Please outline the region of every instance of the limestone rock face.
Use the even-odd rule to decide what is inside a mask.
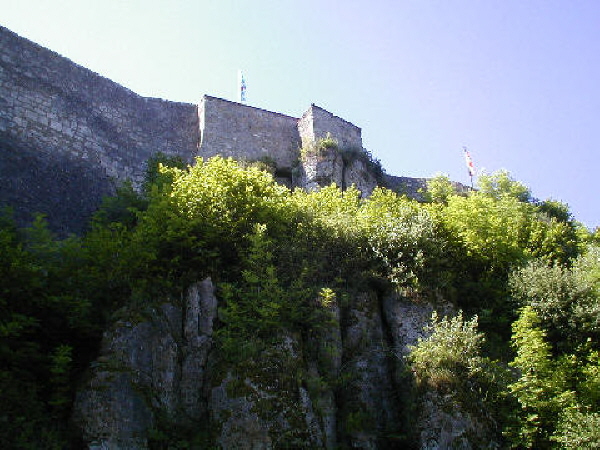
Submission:
[[[423,329],[429,322],[432,314],[435,309],[441,316],[453,313],[453,308],[448,304],[441,304],[435,305],[429,302],[399,297],[395,295],[391,295],[383,298],[383,311],[390,331],[394,352],[398,357],[403,358],[407,356],[410,352],[410,346],[415,346],[420,338],[425,338],[426,334]]]
[[[491,438],[494,424],[475,416],[467,411],[449,395],[442,395],[437,392],[430,392],[423,394],[420,402],[421,410],[418,421],[419,425],[419,436],[422,449],[438,449],[451,448],[459,449],[500,448],[500,445]]]
[[[360,191],[363,198],[370,196],[373,191],[378,184],[376,177],[369,169],[363,159],[353,159],[346,164],[345,163],[343,186],[345,187],[349,187],[353,185]]]
[[[348,325],[345,329],[343,337],[345,358],[344,364],[352,368],[347,391],[344,396],[343,410],[353,448],[378,449],[378,437],[397,427],[400,404],[395,401],[395,387],[393,383],[391,362],[386,347],[383,325],[379,303],[374,293],[362,293],[356,297],[348,316]]]
[[[434,308],[442,314],[450,312],[450,307],[407,299],[394,295],[382,298],[372,291],[356,292],[339,304],[337,298],[322,306],[327,318],[320,326],[300,332],[276,330],[269,342],[229,355],[223,354],[213,343],[213,329],[216,325],[217,303],[212,282],[207,279],[189,288],[181,305],[166,303],[155,307],[145,316],[129,311],[128,320],[120,319],[105,333],[100,356],[90,369],[89,380],[76,396],[74,419],[89,449],[145,449],[156,440],[157,429],[205,430],[200,448],[243,449],[305,448],[310,449],[358,448],[363,449],[409,448],[480,448],[489,433],[489,425],[465,411],[451,398],[436,392],[415,393],[403,359],[421,336]]]
[[[453,396],[433,390],[427,390],[413,395],[416,419],[414,423],[414,439],[419,442],[421,450],[454,448],[458,449],[499,448],[498,444],[494,442],[494,423],[485,411],[468,411]],[[410,354],[410,347],[417,344],[419,339],[427,337],[423,328],[428,322],[434,309],[440,316],[453,315],[455,311],[452,305],[446,303],[432,304],[428,302],[411,300],[390,296],[383,300],[383,310],[390,332],[394,352],[400,362]],[[397,382],[402,385],[402,370],[395,372],[399,378]]]
[[[209,406],[211,422],[217,434],[216,442],[221,448],[230,449],[313,448],[323,448],[323,431],[319,418],[315,413],[310,395],[302,385],[300,375],[304,366],[305,359],[297,338],[292,336],[283,336],[276,344],[259,352],[256,356],[245,360],[230,368],[221,380],[215,379],[213,383],[220,382],[210,392]]]
[[[76,419],[82,423],[83,433],[84,438],[90,449],[140,449],[147,448],[147,431],[153,426],[153,415],[143,396],[134,389],[134,384],[130,374],[122,372],[112,372],[108,370],[98,370],[85,391],[81,392],[77,400],[77,406]]]
[[[154,310],[150,320],[120,320],[104,335],[99,359],[92,365],[90,381],[79,391],[75,403],[74,419],[81,429],[84,439],[90,447],[134,449],[147,448],[148,432],[155,425],[156,412],[159,411],[170,420],[185,423],[197,420],[206,412],[206,405],[201,400],[207,356],[212,346],[212,322],[216,314],[216,303],[210,278],[189,288],[184,309],[167,303]]]
[[[305,155],[302,160],[301,167],[301,175],[299,180],[296,184],[300,187],[309,191],[313,191],[334,183],[340,188],[344,189],[354,186],[360,191],[363,198],[370,196],[373,191],[378,185],[377,178],[364,159],[365,158],[345,155],[336,147],[322,149],[314,154]]]
[[[301,180],[301,187],[309,191],[313,191],[325,186],[335,183],[338,187],[342,187],[343,183],[343,177],[344,163],[342,157],[337,148],[331,148],[323,151],[321,154],[307,155],[304,160],[302,165],[303,173]]]

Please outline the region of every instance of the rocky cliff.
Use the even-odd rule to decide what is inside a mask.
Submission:
[[[435,306],[394,295],[381,298],[373,292],[359,293],[341,306],[334,302],[328,306],[330,317],[327,326],[312,330],[306,335],[282,333],[274,337],[273,344],[234,364],[213,348],[213,330],[218,322],[218,298],[211,280],[206,279],[190,287],[181,302],[167,302],[139,311],[128,308],[104,335],[100,357],[92,364],[88,380],[77,395],[74,418],[89,448],[131,449],[160,448],[177,440],[195,448],[250,449],[295,448],[478,448],[471,436],[482,432],[474,428],[477,421],[455,405],[450,413],[438,408],[448,401],[431,392],[416,395],[403,359],[420,336]],[[448,304],[436,308],[448,313]]]

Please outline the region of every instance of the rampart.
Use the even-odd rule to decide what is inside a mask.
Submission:
[[[103,196],[113,191],[115,180],[131,179],[134,183],[140,180],[144,172],[144,162],[156,151],[180,155],[189,161],[196,154],[199,137],[197,106],[142,97],[119,85],[55,53],[27,40],[0,26],[0,180],[2,184],[2,201],[15,207],[17,217],[22,223],[30,210],[46,213],[53,229],[61,232],[80,231]]]
[[[361,129],[353,124],[313,104],[312,104],[308,111],[305,112],[298,122],[298,127],[303,145],[322,139],[330,135],[336,139],[340,148],[347,148],[362,149],[362,144]]]
[[[298,151],[300,147],[300,138],[298,130],[298,119],[293,117],[205,95],[199,105],[200,129],[200,148],[199,155],[205,157],[220,155],[240,160],[263,160],[267,158],[275,162],[276,166],[283,169],[290,169],[298,159]]]
[[[145,173],[147,159],[157,152],[179,157],[191,163],[195,156],[209,157],[219,155],[242,160],[274,162],[278,180],[290,186],[317,188],[324,183],[335,182],[340,186],[357,185],[367,196],[378,182],[361,160],[346,161],[339,155],[329,155],[329,159],[316,156],[300,161],[300,147],[330,135],[336,139],[341,149],[362,149],[361,129],[314,104],[299,118],[205,95],[197,105],[143,97],[91,71],[0,26],[0,205],[13,206],[18,223],[24,224],[30,221],[32,211],[46,214],[52,229],[62,234],[81,232],[105,195],[111,194],[119,183],[129,179],[138,187]],[[391,187],[418,197],[418,191],[426,180],[388,177],[386,182]]]

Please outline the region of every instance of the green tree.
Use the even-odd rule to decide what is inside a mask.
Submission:
[[[532,200],[531,192],[528,187],[512,178],[509,172],[505,170],[501,170],[490,174],[481,174],[478,178],[477,188],[480,193],[499,199],[503,197],[509,197],[514,198],[522,202],[528,202]]]
[[[509,386],[511,391],[519,402],[521,409],[516,412],[519,424],[508,432],[514,444],[520,445],[528,448],[545,448],[551,446],[551,438],[555,430],[559,415],[562,410],[574,404],[575,400],[575,395],[573,391],[569,390],[563,367],[553,361],[551,348],[546,339],[546,333],[540,326],[540,319],[531,307],[527,306],[521,310],[519,318],[513,325],[513,345],[516,351],[516,358],[509,364],[519,371],[519,379]]]
[[[559,444],[561,448],[572,449],[589,449],[600,448],[600,413],[596,412],[592,412],[585,408],[577,407],[572,407],[564,410],[562,414],[555,434],[552,439]]]
[[[505,171],[482,179],[483,188],[466,196],[448,196],[447,205],[435,204],[427,207],[440,227],[440,232],[446,243],[437,273],[444,274],[441,285],[445,298],[455,302],[469,313],[479,315],[481,329],[488,334],[488,349],[508,356],[507,342],[510,335],[510,324],[517,318],[514,305],[507,301],[509,295],[508,282],[510,271],[524,266],[532,259],[539,258],[551,263],[567,264],[575,258],[580,250],[578,238],[571,225],[550,217],[534,204],[527,201],[530,197],[528,189],[521,184],[512,180]]]
[[[561,351],[573,351],[580,344],[590,338],[597,342],[600,337],[600,248],[590,245],[586,252],[573,261],[570,267],[556,264],[548,265],[544,260],[535,260],[525,267],[514,272],[510,278],[510,285],[513,298],[521,305],[530,305],[540,317],[552,343],[561,347]]]
[[[169,189],[174,180],[173,173],[163,168],[175,168],[180,170],[184,170],[186,165],[180,156],[170,156],[161,152],[157,152],[149,158],[146,164],[146,172],[144,177],[144,181],[142,185],[142,190],[145,194],[147,196],[151,195],[153,190],[160,191],[164,189]]]
[[[446,205],[450,196],[456,195],[456,191],[448,175],[439,174],[427,181],[427,189],[424,195],[426,200],[430,202],[439,203]]]
[[[126,182],[117,188],[115,195],[103,198],[102,204],[99,209],[94,215],[92,219],[92,228],[108,227],[112,224],[118,223],[124,226],[128,229],[133,229],[137,223],[139,213],[146,210],[148,206],[148,200],[135,191],[131,182]]]
[[[418,345],[411,347],[410,363],[419,384],[451,392],[455,391],[471,377],[477,375],[482,365],[483,359],[480,354],[485,335],[477,330],[477,316],[466,322],[461,312],[452,317],[445,316],[440,319],[434,310],[431,319],[431,323],[424,330],[429,336],[425,338],[419,338]]]

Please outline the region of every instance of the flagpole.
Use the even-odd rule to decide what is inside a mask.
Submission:
[[[246,83],[242,70],[240,70],[242,69],[238,70],[238,102],[242,103],[246,103],[247,102],[246,93]]]
[[[463,149],[465,157],[465,161],[468,171],[470,178],[471,184],[471,188],[474,189],[473,178],[473,177],[475,173],[475,168],[472,160],[470,154],[467,149],[466,146],[463,146]]]

